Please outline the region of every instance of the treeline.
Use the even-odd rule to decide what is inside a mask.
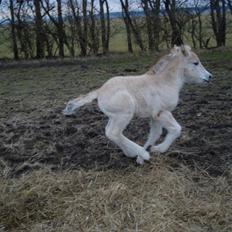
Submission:
[[[111,20],[110,16],[111,4],[110,0],[0,0],[1,14],[6,16],[2,19],[2,28],[10,29],[10,37],[14,59],[25,58],[45,58],[71,56],[71,57],[80,56],[103,54],[110,52],[110,41],[121,25],[125,25],[125,30],[127,41],[128,52],[133,52],[136,47],[142,51],[151,50],[149,51],[159,50],[161,46],[169,47],[187,41],[192,43],[194,47],[207,48],[212,45],[212,35],[215,42],[214,46],[226,46],[226,33],[228,29],[228,18],[232,13],[232,0],[132,0],[117,0],[121,6],[122,16],[121,24],[119,23],[120,19]],[[142,15],[137,13],[142,11],[144,12]]]

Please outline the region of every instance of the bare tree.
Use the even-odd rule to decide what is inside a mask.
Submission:
[[[195,0],[193,2],[193,8],[191,11],[191,24],[188,29],[187,32],[189,32],[191,36],[194,47],[196,47],[198,46],[199,48],[208,47],[211,36],[211,35],[203,30],[204,23],[207,22],[207,15],[203,16],[205,17],[205,20],[201,19],[204,17],[201,15],[209,9],[209,1]]]
[[[84,57],[87,53],[87,49],[88,37],[88,23],[87,8],[87,0],[82,0],[82,6],[83,22],[83,30],[82,39],[84,42],[83,46],[84,45],[85,46],[84,49],[82,56],[83,55]]]
[[[227,0],[228,6],[230,10],[230,11],[232,15],[232,0]]]
[[[142,0],[142,3],[143,9],[145,13],[146,22],[147,30],[147,34],[148,40],[149,50],[154,50],[154,40],[152,26],[152,21],[151,12],[148,4],[149,0]]]
[[[136,22],[136,20],[133,20],[129,10],[129,4],[128,0],[120,0],[123,12],[126,18],[126,22],[125,19],[124,22],[125,22],[129,25],[134,36],[135,40],[139,47],[140,47],[141,51],[145,51],[145,49],[142,38],[141,33],[138,26]]]
[[[85,29],[83,29],[83,22],[82,24],[83,17],[81,17],[81,8],[77,1],[75,0],[68,0],[68,6],[70,7],[72,14],[73,20],[74,20],[77,33],[77,38],[80,48],[81,52],[80,53],[81,56],[86,56],[87,52],[87,31],[86,31],[87,26],[87,22],[86,20]],[[87,5],[85,8],[85,3],[81,5],[83,6],[84,4],[85,12],[87,9]],[[86,12],[85,14],[87,14]],[[85,18],[87,18],[86,16]]]
[[[56,0],[57,2],[57,7],[58,23],[56,24],[57,26],[58,31],[59,45],[59,55],[60,57],[64,57],[64,40],[66,37],[64,29],[64,25],[62,13],[62,7],[61,0]]]
[[[150,0],[149,3],[151,9],[152,15],[153,28],[154,40],[154,44],[155,48],[158,52],[159,49],[160,39],[161,26],[160,11],[161,1],[159,0]]]
[[[13,0],[9,0],[9,4],[11,19],[11,32],[12,44],[13,48],[14,58],[17,59],[19,58],[18,49],[17,43],[16,32],[15,18],[14,5]]]
[[[128,18],[125,13],[125,11],[129,11],[129,6],[128,1],[125,1],[124,8],[122,8],[122,14],[124,21],[126,29],[127,37],[127,43],[128,51],[129,53],[133,53],[132,38],[131,32],[131,28],[129,23]]]
[[[217,46],[225,46],[226,40],[226,4],[225,0],[210,0],[211,17],[211,21],[213,30],[216,40]]]
[[[101,29],[101,36],[102,42],[103,54],[105,54],[109,52],[109,47],[110,29],[110,21],[109,8],[108,1],[106,0],[99,0],[100,9],[100,13]],[[106,7],[106,11],[105,13],[105,9]],[[105,16],[106,13],[106,18]]]
[[[159,39],[161,27],[160,26],[160,0],[142,0],[141,2],[145,15],[147,31],[148,43],[149,50],[155,50],[153,49],[159,50]]]
[[[50,27],[49,22],[44,21],[44,37],[47,54],[47,57],[50,58],[54,57],[55,56],[54,51],[55,43],[58,44],[58,40],[56,34],[53,32],[52,31]]]
[[[29,2],[22,0],[15,4],[15,10],[16,26],[17,36],[19,48],[20,53],[22,53],[25,59],[32,58],[34,57],[34,47],[35,49],[34,40],[34,24],[29,22],[32,22],[33,18],[33,2]]]
[[[35,13],[35,22],[36,40],[36,57],[39,58],[43,58],[45,56],[44,47],[44,36],[43,21],[42,17],[41,12],[40,0],[34,0],[33,3],[34,3]]]
[[[180,27],[179,27],[176,13],[177,11],[176,0],[164,0],[165,9],[168,15],[172,31],[171,41],[172,45],[179,45],[183,43]]]
[[[56,34],[53,33],[53,37],[55,37],[57,33],[58,40],[59,54],[60,57],[64,57],[64,46],[65,44],[67,48],[72,56],[72,50],[69,44],[65,30],[64,25],[62,9],[62,4],[61,0],[56,0],[57,6],[57,20],[51,13],[51,12],[55,7],[55,5],[50,3],[50,1],[48,0],[39,0],[41,1],[41,5],[45,13],[49,18],[56,28]]]
[[[90,14],[90,26],[89,24],[90,30],[90,40],[89,42],[90,50],[93,51],[94,54],[97,55],[99,50],[99,32],[97,27],[97,23],[95,13],[95,4],[94,6],[95,0],[91,0],[90,7],[89,16]]]
[[[203,32],[202,25],[202,11],[200,7],[200,0],[195,0],[194,3],[195,12],[197,17],[198,23],[198,35],[199,47],[202,48],[203,46],[202,42],[203,38],[202,30]]]

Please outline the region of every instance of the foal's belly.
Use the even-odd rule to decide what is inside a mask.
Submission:
[[[135,114],[137,117],[143,118],[147,118],[151,117],[152,113],[151,109],[150,109],[146,108],[148,109],[142,110],[141,109],[136,111]]]
[[[161,98],[158,96],[155,97],[145,99],[144,98],[142,102],[140,98],[139,100],[141,101],[137,101],[137,105],[135,114],[139,117],[146,118],[146,117],[150,117],[155,114],[157,114],[161,111],[173,111],[176,107],[178,103],[178,96],[176,96]]]

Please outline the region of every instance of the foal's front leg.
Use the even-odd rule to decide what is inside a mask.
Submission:
[[[181,133],[181,127],[177,122],[171,113],[172,112],[166,111],[162,111],[164,112],[161,112],[157,119],[161,125],[163,127],[168,130],[166,131],[168,132],[163,142],[160,144],[156,146],[152,146],[151,148],[151,152],[162,152],[160,153],[166,152],[175,139],[179,137]]]
[[[123,131],[126,127],[131,119],[131,116],[125,115],[116,115],[115,117],[111,117],[108,124],[106,128],[106,135],[107,137],[121,148],[126,156],[131,157],[137,157],[137,163],[142,164],[144,163],[144,160],[149,160],[150,156],[148,152],[142,147],[135,143],[130,140],[123,135]]]
[[[162,127],[159,121],[155,120],[152,118],[151,117],[150,126],[150,130],[148,138],[144,146],[144,149],[146,149],[150,146],[154,145],[155,143],[160,137],[162,133]]]

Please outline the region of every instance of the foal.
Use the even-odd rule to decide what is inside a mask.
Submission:
[[[202,65],[197,55],[191,51],[190,47],[185,44],[180,47],[175,47],[171,50],[170,54],[165,56],[145,74],[137,76],[121,76],[112,78],[106,82],[103,86],[98,89],[76,99],[69,101],[63,112],[66,116],[73,114],[75,110],[97,98],[98,100],[98,105],[103,113],[109,117],[109,121],[106,127],[105,132],[107,137],[121,148],[125,155],[129,157],[136,157],[139,164],[143,164],[145,160],[149,160],[150,156],[146,149],[151,146],[151,152],[158,152],[162,153],[168,150],[168,149],[175,139],[180,136],[181,131],[181,127],[174,118],[171,112],[174,110],[178,103],[180,90],[185,82],[194,83],[208,82],[211,77],[211,75]],[[148,116],[151,120],[151,127],[148,139],[143,147],[133,142],[123,135],[123,132],[131,120],[134,115],[144,118]],[[168,132],[163,142],[158,145],[154,143],[159,139],[162,132],[162,128],[165,128]]]

